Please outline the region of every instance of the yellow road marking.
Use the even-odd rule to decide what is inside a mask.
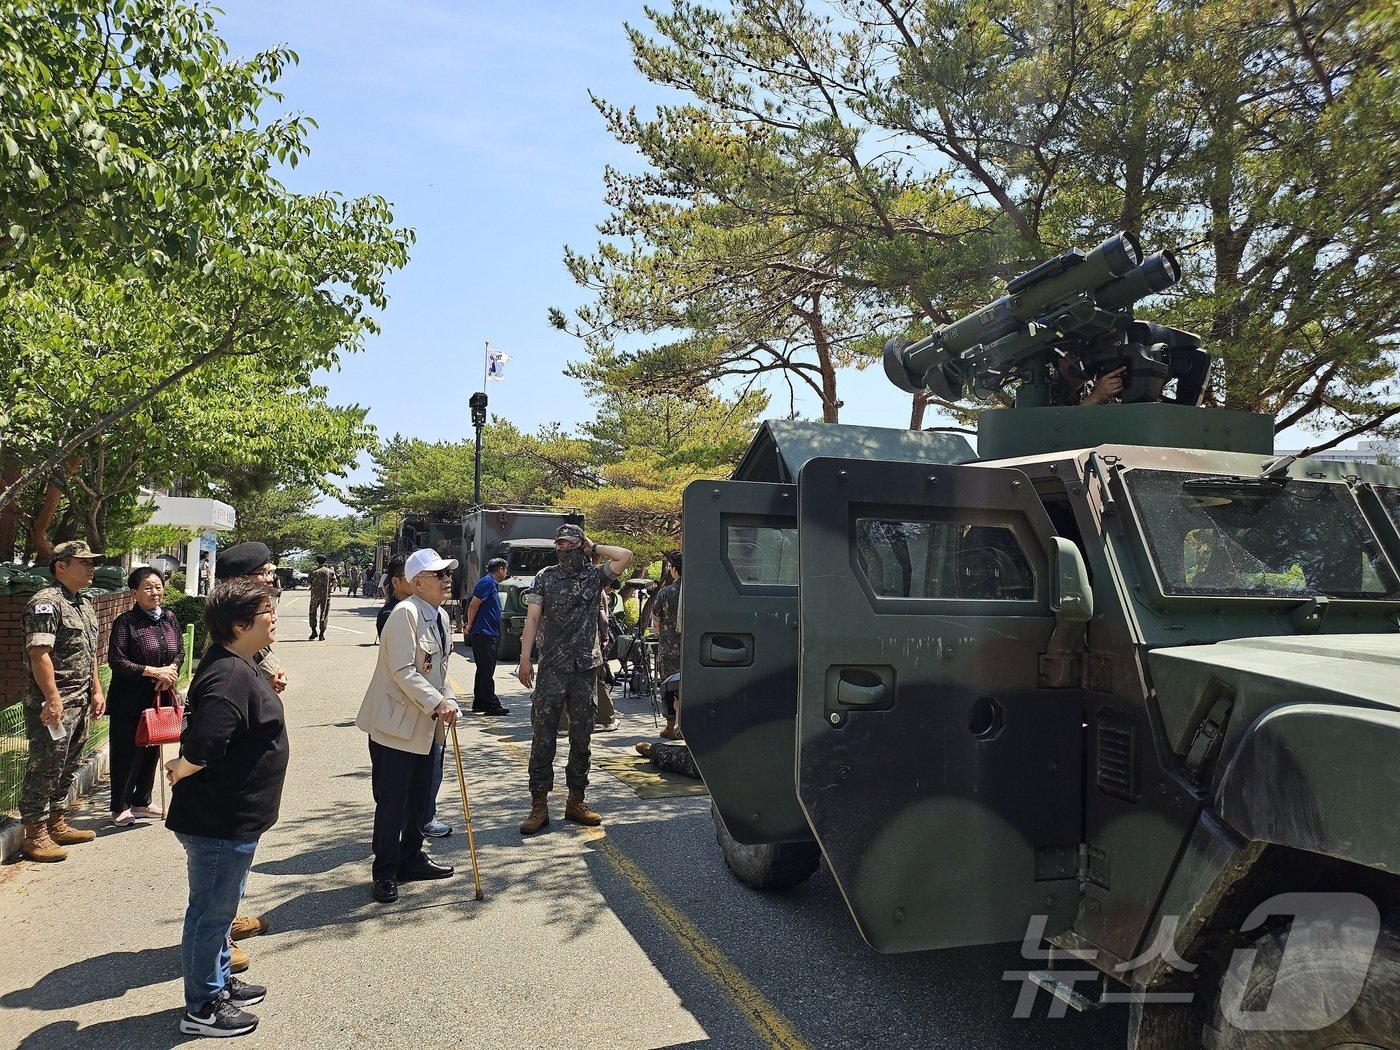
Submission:
[[[639,867],[608,841],[603,828],[579,828],[583,837],[633,889],[652,914],[709,979],[724,993],[765,1045],[775,1050],[810,1050],[809,1045],[783,1015],[691,920],[675,907]],[[495,741],[521,765],[528,765],[528,752],[514,741],[496,737]],[[457,696],[463,695],[459,686],[449,673],[448,680]]]

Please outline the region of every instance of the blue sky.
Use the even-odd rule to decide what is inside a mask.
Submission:
[[[633,68],[623,23],[648,26],[640,0],[581,3],[404,0],[392,5],[362,0],[224,0],[220,31],[233,53],[243,55],[284,42],[301,56],[279,83],[285,112],[303,112],[320,124],[310,137],[311,154],[284,179],[292,190],[381,194],[394,204],[397,223],[414,227],[419,238],[407,268],[393,276],[381,334],[326,379],[333,402],[369,405],[369,418],[385,437],[397,432],[433,441],[471,437],[466,398],[480,387],[485,342],[512,355],[505,381],[489,384],[490,410],[528,431],[553,420],[572,426],[593,417],[594,408],[561,369],[582,355],[581,343],[547,325],[547,307],[571,308],[587,300],[562,265],[563,246],[591,249],[607,212],[601,196],[604,165],[634,166],[634,156],[611,138],[588,98],[591,91],[612,103],[649,110],[666,96]],[[842,375],[846,422],[897,425],[907,412],[906,401],[875,371]],[[786,392],[775,392],[773,414],[787,414]],[[816,404],[798,402],[799,413],[816,414]]]

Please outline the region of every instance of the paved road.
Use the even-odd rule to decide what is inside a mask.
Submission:
[[[261,841],[245,904],[271,921],[271,934],[244,942],[254,959],[247,978],[270,986],[258,1031],[238,1041],[243,1047],[561,1047],[945,1047],[960,1050],[1115,1050],[1125,1044],[1123,1013],[1012,1020],[1018,985],[1000,980],[1003,970],[1025,968],[1014,947],[881,957],[862,943],[826,871],[787,895],[756,895],[730,877],[714,843],[706,798],[646,800],[598,768],[588,797],[607,819],[601,833],[562,823],[562,769],[547,832],[523,841],[515,828],[528,806],[525,767],[529,738],[528,699],[503,667],[496,682],[511,715],[497,720],[470,718],[459,728],[486,900],[475,901],[451,755],[439,813],[458,830],[432,846],[435,857],[457,865],[458,878],[405,885],[398,905],[377,906],[369,895],[370,792],[367,748],[352,721],[375,658],[372,602],[335,597],[326,642],[305,642],[306,593],[292,591],[282,599],[278,652],[288,669],[292,758],[280,823]],[[153,1050],[179,1044],[179,943],[185,887],[182,850],[158,824],[119,829],[108,824],[105,789],[74,821],[100,833],[60,865],[11,864],[0,875],[0,1046]],[[594,737],[596,751],[623,751],[654,732],[650,708],[631,700],[618,705],[624,729]],[[470,690],[472,664],[459,655],[449,670],[460,688]]]

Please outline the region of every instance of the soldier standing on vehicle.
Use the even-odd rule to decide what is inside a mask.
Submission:
[[[64,846],[94,840],[95,832],[75,829],[66,822],[67,797],[88,737],[89,717],[101,718],[106,702],[97,674],[98,625],[91,601],[79,592],[91,584],[100,553],[92,552],[85,541],[73,540],[55,546],[50,567],[56,585],[39,590],[26,605],[23,616],[28,681],[23,699],[24,717],[29,746],[28,763],[21,790],[20,813],[24,828],[23,856],[37,862],[60,862],[68,856]]]
[[[682,570],[682,553],[674,550],[667,555],[662,577],[669,576],[670,581],[658,593],[653,607],[651,624],[658,637],[657,664],[659,683],[663,689],[667,680],[680,671],[681,641],[679,617]],[[677,712],[673,704],[667,704],[666,724],[659,734],[665,739],[682,739],[681,733],[677,726]]]
[[[326,565],[327,558],[323,555],[317,555],[315,559],[318,567],[310,574],[308,581],[310,589],[310,622],[311,632],[309,640],[324,640],[329,610],[329,599],[335,585],[335,572]]]
[[[566,524],[557,528],[555,544],[559,564],[542,569],[523,598],[528,608],[517,676],[526,689],[536,684],[532,653],[536,637],[542,631],[539,683],[532,701],[532,745],[528,776],[533,806],[520,828],[522,834],[533,834],[549,823],[547,800],[553,785],[556,738],[562,712],[568,711],[570,749],[565,773],[569,794],[565,818],[591,827],[601,823],[601,817],[585,804],[598,667],[602,666],[598,618],[604,580],[621,578],[633,558],[630,549],[593,544],[578,525]],[[601,565],[593,564],[599,555],[608,560]]]

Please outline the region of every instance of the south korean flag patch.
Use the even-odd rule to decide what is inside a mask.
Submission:
[[[56,607],[51,603],[46,602],[36,604],[33,611],[35,615],[53,615],[56,611]]]

